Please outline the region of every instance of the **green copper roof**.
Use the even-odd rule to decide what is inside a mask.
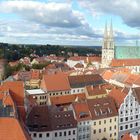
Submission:
[[[135,58],[140,58],[140,46],[115,46],[115,58],[118,59],[130,59],[128,58],[132,59],[131,58],[137,59]]]

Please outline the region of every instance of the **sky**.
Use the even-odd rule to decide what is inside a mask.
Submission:
[[[102,45],[105,23],[107,23],[109,28],[112,19],[114,33],[115,45],[135,45],[139,45],[140,39],[140,0],[78,0],[0,0],[0,42],[10,43],[27,44],[49,44],[68,45],[72,45],[93,46]]]

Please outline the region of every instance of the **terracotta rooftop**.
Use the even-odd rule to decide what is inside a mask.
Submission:
[[[103,79],[108,80],[110,80],[114,73],[114,71],[108,70],[106,70],[103,74],[103,76],[102,74]]]
[[[138,75],[130,74],[126,80],[123,82],[128,85],[132,85],[135,81],[138,81],[136,80],[140,77]]]
[[[22,128],[18,120],[14,118],[9,118],[5,117],[7,118],[0,118],[0,140],[31,140],[29,136],[25,135],[28,133],[25,133],[25,132]]]
[[[77,121],[91,120],[91,116],[90,113],[88,106],[86,102],[76,102],[72,104],[74,109],[74,113],[75,111]]]
[[[133,94],[140,105],[140,87],[136,87],[138,88],[134,88],[132,89],[133,93]]]
[[[4,82],[0,87],[0,91],[4,91],[7,90],[8,92],[8,89],[10,93],[17,106],[23,106],[24,104],[24,83],[21,81],[16,81],[12,82],[8,81],[10,82]]]
[[[70,90],[70,86],[68,81],[68,77],[67,79],[68,75],[65,73],[58,73],[56,74],[48,75],[44,75],[44,77],[42,81],[41,88],[45,89],[43,90],[52,91],[61,91]]]
[[[106,94],[107,94],[106,90],[102,85],[92,86],[93,85],[89,86],[86,87],[88,95],[91,96],[99,95]]]
[[[124,102],[124,98],[127,96],[128,90],[120,88],[116,88],[112,89],[112,90],[109,94],[109,96],[113,98],[115,101],[118,108],[119,108],[122,103]]]
[[[138,85],[140,85],[140,76],[138,76],[137,80],[134,81],[133,84]]]
[[[111,63],[112,68],[113,67],[117,67],[130,66],[139,66],[140,64],[140,59],[113,59]]]
[[[121,140],[133,140],[132,135],[131,137],[129,133],[125,133],[123,137],[122,136]]]
[[[105,98],[90,99],[87,100],[88,106],[91,113],[92,119],[95,120],[105,118],[116,116],[117,116],[118,112],[117,114],[117,111],[114,100],[110,97],[103,97]]]
[[[83,93],[79,94],[75,94],[62,96],[55,96],[57,97],[53,96],[55,97],[50,97],[50,101],[52,105],[59,105],[70,104],[76,100],[77,98],[83,100],[87,99],[86,98],[85,94]]]

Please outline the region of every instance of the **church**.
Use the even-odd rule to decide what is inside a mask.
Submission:
[[[105,25],[104,34],[103,42],[102,47],[102,68],[117,67],[121,67],[134,68],[139,72],[140,70],[140,47],[136,46],[115,46],[114,35],[113,37],[113,32],[112,21],[108,30],[108,28],[107,24]]]

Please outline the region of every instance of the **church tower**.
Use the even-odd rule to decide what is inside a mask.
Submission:
[[[114,48],[114,44],[113,31],[112,22],[111,20],[110,28],[109,32],[108,29],[107,24],[106,22],[104,33],[104,37],[102,47],[102,68],[108,68],[112,60],[113,59],[114,59],[115,52]]]

